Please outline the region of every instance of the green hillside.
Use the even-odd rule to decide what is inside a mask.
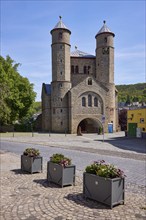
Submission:
[[[139,101],[140,102],[145,102],[146,104],[146,83],[140,83],[136,84],[122,85],[116,85],[116,87],[118,91],[118,102],[127,102],[127,104],[132,103],[130,102],[135,102]]]
[[[139,101],[140,102],[145,102],[146,104],[146,83],[140,83],[136,84],[122,85],[116,85],[116,87],[118,91],[118,102],[135,102]],[[35,110],[35,112],[41,112],[41,102],[35,102],[34,106]]]

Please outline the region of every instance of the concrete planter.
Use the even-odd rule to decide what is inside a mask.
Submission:
[[[21,155],[21,170],[24,171],[31,173],[31,174],[37,172],[42,172],[43,160],[44,159],[40,156],[34,157],[27,156],[25,155]]]
[[[125,178],[117,178],[111,179],[98,176],[93,174],[88,173],[84,172],[86,173],[83,173],[83,193],[85,197],[95,200],[104,204],[110,206],[110,208],[114,208],[112,207],[119,204],[124,204],[125,185]]]
[[[48,161],[47,166],[47,178],[48,182],[52,182],[57,184],[61,186],[61,187],[69,185],[74,185],[75,183],[75,172],[76,168],[75,165],[69,165],[65,167],[62,166],[62,165],[54,163],[50,161]]]

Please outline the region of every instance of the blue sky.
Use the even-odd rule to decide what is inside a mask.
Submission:
[[[146,82],[145,66],[146,40],[146,25],[145,21],[146,17],[146,1],[139,0],[137,1],[109,1],[59,1],[27,0],[21,1],[9,0],[1,0],[1,54],[4,58],[8,55],[18,63],[22,63],[18,70],[21,75],[28,78],[30,82],[34,84],[34,89],[37,94],[36,101],[41,101],[41,93],[42,83],[50,83],[52,78],[51,73],[51,36],[50,31],[52,30],[59,20],[59,15],[61,15],[64,23],[71,31],[71,51],[74,51],[75,46],[77,46],[79,50],[95,55],[95,47],[96,45],[95,36],[103,24],[103,20],[106,20],[106,23],[110,30],[115,33],[114,45],[115,47],[115,84],[132,84]]]

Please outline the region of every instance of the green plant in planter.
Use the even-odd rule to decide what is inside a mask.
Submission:
[[[100,160],[102,161],[96,161],[92,164],[88,166],[85,168],[85,172],[83,174],[83,193],[85,197],[89,198],[107,205],[113,208],[113,206],[120,204],[124,204],[125,192],[125,176],[123,171],[111,164],[106,164],[104,160]]]
[[[47,166],[47,178],[48,182],[52,182],[57,184],[61,186],[61,187],[69,185],[74,185],[75,183],[75,174],[76,166],[71,163],[71,159],[67,157],[66,157],[62,154],[56,154],[58,153],[54,154],[50,157],[50,161],[48,161]]]
[[[32,148],[26,148],[23,153],[23,155],[21,155],[21,170],[24,171],[31,173],[40,172],[42,172],[43,163],[43,159],[41,155],[40,157],[40,153],[38,149]]]
[[[104,160],[100,160],[102,161],[96,161],[92,164],[86,167],[85,170],[88,173],[94,174],[99,176],[107,178],[111,178],[112,180],[112,178],[121,177],[125,177],[124,172],[118,168],[111,164],[106,164]]]
[[[40,153],[38,149],[32,148],[26,148],[24,152],[23,151],[23,155],[32,157],[36,157],[40,155]]]
[[[66,157],[62,154],[56,154],[58,153],[54,154],[50,157],[50,160],[51,162],[59,164],[65,167],[69,165],[71,165],[71,159],[67,157]]]

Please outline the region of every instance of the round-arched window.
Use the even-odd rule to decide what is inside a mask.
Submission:
[[[90,77],[88,80],[88,85],[92,85],[92,79]]]

